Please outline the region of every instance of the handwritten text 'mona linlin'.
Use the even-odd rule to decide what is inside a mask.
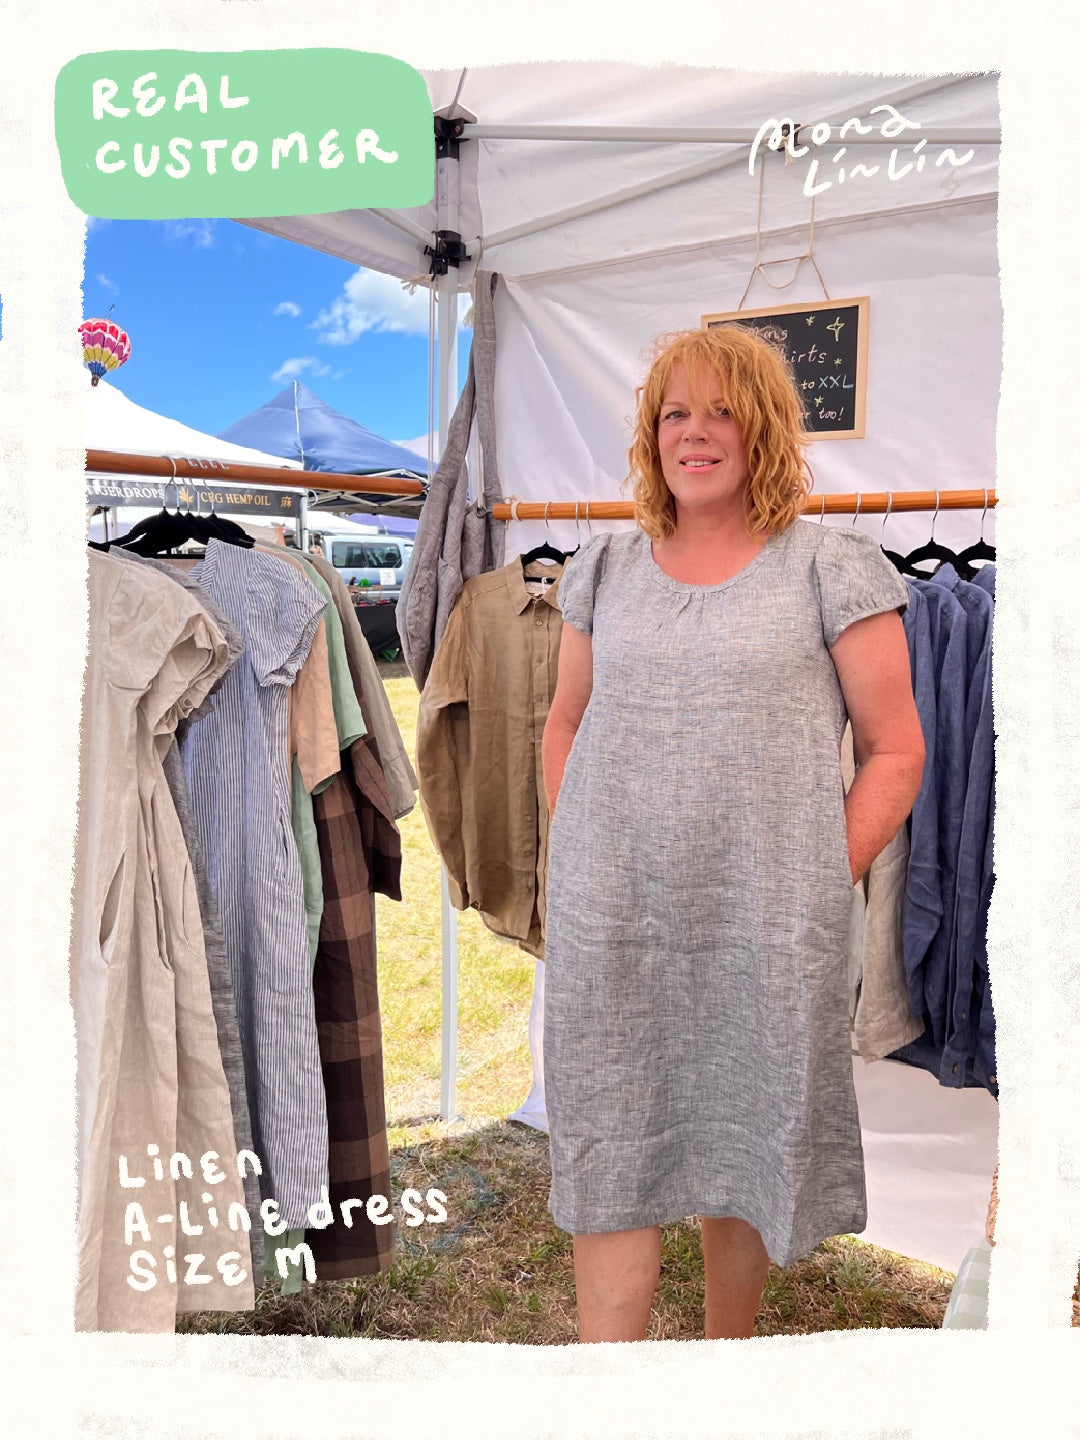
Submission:
[[[810,153],[811,148],[824,146],[833,141],[834,128],[829,122],[819,122],[810,129],[810,145],[797,146],[799,127],[790,119],[770,118],[759,127],[751,148],[749,159],[749,174],[753,176],[758,155],[763,142],[771,152],[784,148],[791,158],[800,158]],[[842,144],[831,157],[830,164],[838,167],[816,184],[821,164],[816,153],[811,160],[803,189],[804,196],[813,197],[849,179],[871,178],[879,173],[881,166],[856,163],[848,168],[838,165],[849,149]],[[898,166],[899,149],[895,146],[891,149],[886,167],[888,180],[900,180],[912,171],[923,172],[927,158],[923,151],[928,142],[924,137],[909,148],[914,158]],[[884,140],[898,139],[907,130],[918,131],[922,126],[903,117],[892,105],[882,103],[868,113],[889,112],[878,132]],[[873,125],[863,123],[859,117],[851,117],[838,127],[835,137],[842,142],[852,132],[864,136],[874,132]],[[933,161],[936,168],[948,162],[954,169],[973,159],[974,149],[969,149],[962,157],[946,145]]]
[[[191,173],[193,163],[205,166],[206,175],[219,174],[219,153],[227,150],[220,167],[244,174],[268,158],[254,139],[212,138],[196,142],[184,136],[174,136],[167,141],[169,160],[162,169],[171,178],[180,179]],[[334,128],[311,140],[300,130],[274,139],[269,147],[270,169],[276,170],[295,153],[295,164],[306,165],[311,150],[323,170],[335,169],[345,162],[345,152],[337,143],[341,132]],[[108,77],[92,82],[92,112],[95,122],[110,118],[123,121],[132,115],[132,106],[114,103],[119,92],[119,85]],[[157,79],[157,72],[148,72],[135,80],[130,91],[135,115],[145,118],[155,116],[170,102],[149,83]],[[191,105],[207,116],[210,103],[206,82],[196,72],[185,75],[176,87],[172,108],[179,113]],[[354,135],[356,162],[363,165],[369,157],[384,164],[394,164],[399,153],[382,149],[376,131],[364,128]],[[130,151],[135,173],[147,179],[156,172],[161,159],[161,145],[135,142]],[[119,140],[112,139],[98,147],[95,156],[96,169],[108,175],[126,169],[128,163]],[[229,75],[221,75],[218,91],[218,107],[227,112],[249,105],[251,97],[229,95]]]

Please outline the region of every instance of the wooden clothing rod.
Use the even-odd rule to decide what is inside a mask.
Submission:
[[[993,509],[996,505],[996,491],[992,488],[987,490],[960,490],[852,493],[808,497],[803,513],[812,517],[819,514],[881,514],[917,511]],[[560,502],[499,502],[491,508],[494,518],[503,520],[556,519],[634,519],[633,501],[594,501]]]
[[[205,482],[217,479],[271,486],[299,491],[320,490],[393,495],[423,495],[426,489],[420,481],[397,477],[371,476],[302,470],[187,457],[149,456],[92,449],[86,451],[85,469],[93,472]]]

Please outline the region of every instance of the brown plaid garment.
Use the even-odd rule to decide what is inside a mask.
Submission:
[[[323,872],[324,910],[313,980],[316,1014],[329,1124],[329,1195],[335,1218],[332,1227],[305,1232],[321,1279],[344,1279],[386,1270],[393,1257],[395,1225],[374,1225],[359,1207],[351,1209],[352,1228],[342,1224],[340,1206],[346,1200],[366,1201],[373,1193],[385,1196],[392,1209],[386,1124],[375,929],[375,891],[400,901],[401,842],[374,739],[370,733],[350,746],[351,759],[327,790],[312,797]],[[353,677],[366,725],[370,721],[355,671]]]

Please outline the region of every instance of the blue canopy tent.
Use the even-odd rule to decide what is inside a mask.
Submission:
[[[267,403],[219,432],[220,438],[301,463],[306,471],[363,475],[400,476],[427,481],[428,475],[427,459],[381,437],[337,411],[296,380]],[[355,511],[417,519],[424,496],[395,496],[333,492],[321,496],[311,507],[322,510]]]

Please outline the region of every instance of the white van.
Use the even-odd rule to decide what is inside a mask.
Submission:
[[[321,523],[313,517],[308,521],[311,544],[318,544],[324,555],[349,585],[400,590],[414,544],[412,537],[385,534],[352,522]]]

